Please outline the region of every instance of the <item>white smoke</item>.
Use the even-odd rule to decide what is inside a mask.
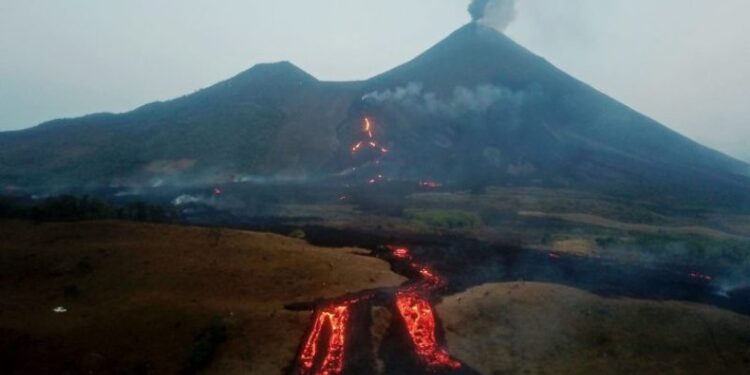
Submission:
[[[481,113],[485,112],[498,102],[505,101],[516,101],[517,95],[508,89],[492,85],[480,85],[473,89],[469,89],[462,87],[458,87],[454,90],[453,97],[449,106],[452,113],[460,114],[470,112],[477,113]]]
[[[517,0],[472,0],[469,6],[468,10],[471,15],[474,22],[480,23],[486,26],[492,27],[500,31],[504,31],[515,19],[517,13],[516,8]]]
[[[400,102],[421,95],[423,88],[422,84],[412,82],[405,86],[378,92],[374,92],[367,94],[362,97],[362,101],[374,101],[379,103],[388,102]]]
[[[433,92],[424,92],[423,84],[411,82],[405,86],[378,92],[373,92],[363,96],[362,100],[368,103],[378,105],[393,104],[417,110],[426,113],[456,118],[466,114],[480,114],[486,112],[496,105],[500,104],[513,108],[519,108],[527,98],[527,92],[514,92],[507,88],[486,84],[479,85],[473,88],[459,86],[454,89],[452,95],[446,98],[440,98]]]
[[[202,203],[210,202],[210,198],[208,198],[201,196],[195,196],[186,194],[182,194],[171,201],[174,206],[182,206],[187,204]]]

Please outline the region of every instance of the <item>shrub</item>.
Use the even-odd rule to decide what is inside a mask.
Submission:
[[[41,201],[26,201],[19,199],[4,198],[0,197],[0,218],[29,219],[36,221],[72,221],[118,219],[151,222],[169,222],[176,218],[177,214],[172,208],[168,208],[143,202],[135,202],[122,207],[118,207],[100,199],[87,196],[78,197],[71,195],[62,195],[45,199]]]
[[[288,234],[288,236],[293,238],[302,239],[306,238],[306,233],[301,229],[296,229],[294,230]]]
[[[213,360],[217,350],[227,339],[226,326],[222,319],[218,317],[213,317],[209,325],[205,328],[196,336],[187,358],[185,372],[189,374],[194,374],[208,367]]]
[[[78,298],[80,295],[80,290],[78,286],[74,284],[68,284],[63,287],[63,292],[65,297],[68,298]]]

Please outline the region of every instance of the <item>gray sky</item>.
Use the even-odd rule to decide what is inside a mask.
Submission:
[[[122,112],[152,101],[183,95],[227,78],[260,62],[289,60],[322,80],[364,79],[407,61],[468,21],[467,0],[298,0],[294,1],[244,0],[0,0],[0,130],[22,129],[50,119],[104,111]],[[750,89],[750,27],[746,21],[750,8],[748,0],[519,0],[518,16],[506,31],[512,38],[571,74],[691,138],[750,162]]]

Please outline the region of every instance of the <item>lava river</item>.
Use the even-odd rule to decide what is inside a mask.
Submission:
[[[429,300],[429,296],[443,285],[443,280],[428,267],[414,261],[408,249],[401,247],[390,247],[390,258],[397,264],[405,266],[409,273],[417,277],[390,294],[393,302],[389,304],[403,324],[409,337],[411,350],[418,357],[421,367],[430,372],[450,371],[461,368],[462,364],[451,357],[447,351],[437,340],[437,322],[433,306]],[[366,300],[371,300],[375,292],[367,292],[362,295],[323,305],[317,308],[314,317],[313,323],[300,349],[295,373],[302,375],[336,375],[345,372],[348,351],[357,350],[348,344],[352,327],[352,308]]]

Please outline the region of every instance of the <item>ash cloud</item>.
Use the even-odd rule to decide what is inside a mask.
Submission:
[[[516,15],[516,8],[517,0],[472,0],[468,9],[473,21],[496,29],[503,32],[515,19]]]
[[[457,118],[467,114],[482,114],[497,106],[502,106],[512,108],[520,108],[530,95],[524,91],[518,92],[506,88],[488,84],[479,85],[473,88],[456,87],[448,97],[441,98],[433,92],[425,92],[422,84],[413,82],[404,86],[377,92],[373,92],[363,96],[362,101],[374,105],[396,105],[432,115],[446,116],[452,118]]]

